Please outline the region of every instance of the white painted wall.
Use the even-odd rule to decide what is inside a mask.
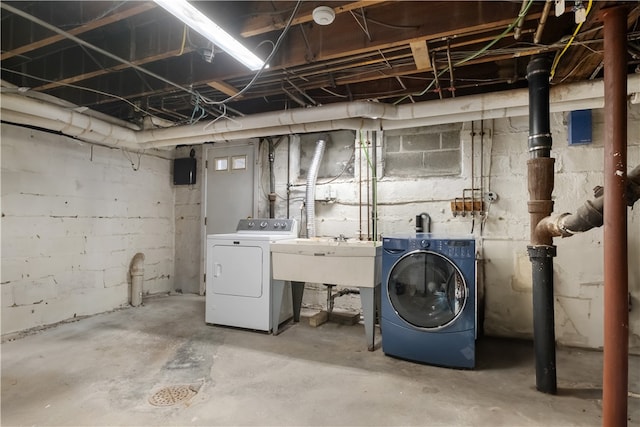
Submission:
[[[187,146],[179,147],[173,152],[176,158],[188,158],[191,148],[195,150],[197,165],[197,176],[195,185],[175,185],[175,289],[184,293],[200,293],[200,285],[203,280],[200,271],[200,260],[202,249],[202,241],[201,236],[204,231],[202,217],[202,190],[204,186],[204,176],[203,146]]]
[[[194,186],[172,187],[170,157],[187,155],[188,151],[145,153],[136,172],[121,150],[83,144],[68,138],[2,124],[2,333],[53,323],[79,315],[97,313],[127,304],[129,283],[127,272],[131,258],[137,251],[145,252],[145,292],[154,293],[180,289],[186,292],[198,292],[202,220],[199,216],[202,180]],[[532,336],[531,269],[526,253],[529,233],[526,174],[528,117],[486,120],[485,160],[485,185],[501,197],[492,205],[481,237],[478,220],[474,228],[485,263],[486,304],[485,332],[491,335],[528,338]],[[556,331],[559,344],[599,349],[603,344],[602,228],[568,239],[555,239],[559,254],[555,261]],[[462,134],[463,171],[459,177],[390,178],[382,175],[383,149],[378,147],[379,232],[384,235],[413,230],[415,215],[423,211],[431,214],[434,233],[462,234],[471,232],[471,218],[452,217],[449,203],[470,185],[470,123],[465,123]],[[573,211],[590,196],[592,188],[603,183],[603,110],[593,110],[593,144],[567,147],[566,113],[552,113],[553,152],[556,162],[555,212]],[[361,231],[359,204],[360,149],[356,151],[354,176],[338,178],[326,192],[336,197],[332,203],[317,203],[317,230],[319,235],[356,237]],[[640,214],[637,206],[629,212],[629,283],[634,309],[630,314],[630,350],[640,354]],[[287,140],[276,149],[276,217],[286,216],[287,182],[305,182],[287,174]],[[640,105],[629,105],[629,167],[640,164]],[[290,217],[300,218],[304,186],[291,188]],[[323,306],[325,302],[324,286],[306,291],[305,304]],[[261,195],[268,193],[267,152],[265,143],[261,150]],[[359,309],[358,297],[337,298],[337,308]],[[293,137],[291,164],[296,171],[299,154],[298,138]],[[259,216],[268,216],[267,199],[261,196]],[[137,164],[137,155],[128,154]]]
[[[528,116],[485,121],[484,150],[485,192],[489,189],[499,195],[498,201],[491,205],[482,235],[478,218],[473,231],[478,241],[485,268],[485,332],[490,335],[526,338],[532,338],[532,312],[531,267],[527,254],[529,235],[528,193],[526,172],[528,127]],[[559,344],[590,348],[601,348],[603,344],[603,278],[602,227],[571,238],[554,240],[559,250],[554,265],[556,303],[556,333]],[[462,197],[462,189],[470,187],[471,152],[470,123],[465,123],[462,134],[463,165],[461,175],[456,177],[406,178],[391,178],[382,176],[378,184],[379,232],[384,235],[414,230],[414,216],[424,211],[432,216],[432,231],[439,234],[462,234],[472,232],[471,217],[455,217],[451,214],[450,201],[456,197]],[[592,195],[592,188],[603,183],[603,110],[593,110],[593,143],[581,146],[568,146],[567,139],[566,113],[555,113],[551,116],[553,139],[552,157],[556,157],[555,212],[572,212]],[[338,236],[357,237],[360,229],[358,179],[360,159],[356,150],[355,176],[341,178],[330,184],[330,192],[318,186],[318,192],[335,194],[336,200],[330,203],[316,202],[316,227],[318,236]],[[629,209],[629,287],[635,308],[630,314],[630,348],[633,353],[640,353],[640,211],[637,205],[635,209]],[[629,105],[628,162],[630,169],[640,163],[640,105]],[[276,154],[278,206],[276,216],[286,216],[287,152],[284,142],[278,148]],[[316,307],[325,307],[326,295],[324,286],[313,284],[307,286],[304,303]],[[290,215],[301,219],[300,205],[305,191],[303,187],[292,187]],[[359,298],[351,296],[336,299],[336,308],[359,309]],[[292,156],[298,156],[297,138],[293,138]],[[383,150],[378,149],[379,171],[384,161]],[[477,172],[480,159],[476,144],[475,166]],[[299,183],[305,181],[296,178],[295,169],[290,182]],[[261,213],[266,214],[266,202],[262,202]],[[262,163],[266,164],[266,152],[262,150]],[[295,157],[290,164],[297,168]]]
[[[1,124],[2,199],[1,308],[3,334],[49,324],[75,317],[107,311],[128,304],[130,284],[128,272],[132,257],[139,251],[146,256],[143,288],[145,295],[173,290],[174,278],[174,192],[172,186],[170,152],[149,151],[141,155],[79,142],[63,136]]]

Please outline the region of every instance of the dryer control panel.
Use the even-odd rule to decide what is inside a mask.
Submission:
[[[246,219],[241,219],[238,224],[236,231],[240,233],[249,233],[290,234],[297,234],[297,221],[294,219],[284,219],[262,218],[250,218]]]

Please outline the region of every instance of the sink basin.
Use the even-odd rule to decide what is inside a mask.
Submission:
[[[374,257],[381,246],[381,242],[363,241],[355,239],[342,240],[326,237],[317,237],[313,238],[301,238],[281,240],[277,242],[278,245],[276,251],[318,256],[322,253],[326,256],[345,256],[349,257],[358,256],[369,256]]]
[[[272,261],[272,273],[274,279],[303,282],[322,283],[344,286],[367,287],[374,287],[380,283],[381,257],[381,242],[363,241],[352,239],[342,241],[327,237],[303,238],[279,240],[271,243]]]

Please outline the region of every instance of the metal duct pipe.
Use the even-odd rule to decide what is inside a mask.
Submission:
[[[604,120],[605,135],[604,148],[604,193],[605,197],[604,238],[604,341],[603,380],[603,413],[602,422],[604,426],[623,426],[627,424],[628,364],[628,332],[629,326],[628,303],[628,262],[626,202],[625,197],[627,162],[627,103],[626,92],[627,44],[626,33],[628,12],[626,7],[622,6],[603,10],[602,15],[604,23],[604,85],[605,103]]]
[[[575,234],[583,232],[602,226],[604,222],[603,211],[604,213],[604,195],[601,187],[597,187],[594,201],[588,200],[573,213],[567,213],[552,215],[543,219],[538,224],[535,231],[536,235],[550,235],[554,237],[570,237]],[[626,202],[627,206],[633,206],[640,198],[640,164],[627,174],[626,189]]]
[[[316,237],[315,218],[315,192],[317,177],[321,160],[323,156],[326,144],[325,139],[319,139],[316,143],[315,151],[307,174],[306,187],[306,203],[307,225],[307,238]]]
[[[549,78],[551,62],[547,57],[534,57],[527,66],[527,77],[529,84],[529,148],[530,158],[527,163],[528,169],[528,186],[530,197],[528,204],[531,224],[531,244],[527,247],[533,270],[533,322],[536,370],[536,388],[541,392],[553,394],[557,391],[555,343],[553,281],[553,258],[557,254],[551,236],[543,236],[539,239],[535,232],[538,222],[551,214],[553,207],[552,195],[554,184],[554,159],[550,157],[552,141],[550,130],[549,105]]]

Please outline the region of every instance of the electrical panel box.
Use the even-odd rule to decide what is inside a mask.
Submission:
[[[175,185],[191,185],[196,183],[196,158],[179,158],[174,160],[173,183]]]
[[[576,111],[572,111],[568,113],[568,145],[580,145],[592,143],[592,110],[578,110]]]

